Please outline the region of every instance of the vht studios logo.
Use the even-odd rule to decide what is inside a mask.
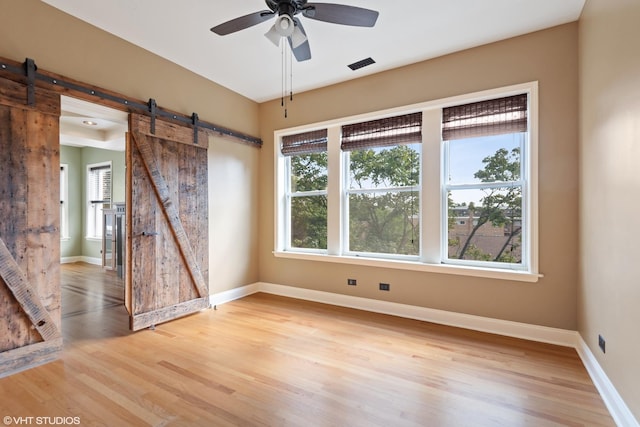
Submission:
[[[5,426],[16,425],[80,425],[80,417],[47,417],[49,416],[40,417],[30,416],[26,417],[4,416],[3,421]]]

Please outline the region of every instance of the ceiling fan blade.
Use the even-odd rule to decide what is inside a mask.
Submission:
[[[264,10],[236,18],[211,28],[211,31],[221,36],[226,35],[251,27],[267,20],[274,16],[274,12],[269,10]]]
[[[293,54],[298,62],[302,62],[311,59],[311,54],[309,42],[306,33],[302,24],[298,18],[293,18],[296,26],[304,36],[306,40],[294,48],[292,38],[291,36],[287,38],[293,53]]]
[[[378,19],[379,12],[373,10],[352,6],[328,3],[308,3],[302,13],[305,17],[321,21],[332,23],[352,26],[369,27],[373,27]]]

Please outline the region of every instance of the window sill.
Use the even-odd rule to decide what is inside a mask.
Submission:
[[[321,254],[279,251],[273,251],[274,257],[301,260],[327,262],[365,266],[406,270],[425,272],[487,278],[535,283],[544,275],[523,271],[473,267],[467,266],[436,264],[428,264],[420,262],[384,259],[354,256],[340,256]]]
[[[100,237],[87,237],[89,236],[85,237],[85,240],[89,241],[102,242],[103,239]]]

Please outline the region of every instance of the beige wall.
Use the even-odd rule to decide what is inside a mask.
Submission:
[[[636,0],[588,0],[580,22],[580,94],[581,131],[580,161],[581,197],[580,204],[581,224],[580,228],[581,242],[580,285],[578,291],[578,327],[583,338],[637,419],[640,420],[640,268],[639,259],[640,228],[626,226],[634,223],[640,208],[638,197],[640,193],[640,73],[640,3]],[[597,335],[601,333],[606,340],[606,355],[598,347]]]
[[[209,237],[209,259],[210,293],[213,294],[258,281],[257,270],[258,263],[257,250],[258,224],[258,196],[259,160],[261,149],[239,143],[231,143],[220,137],[212,137],[209,144]]]
[[[37,0],[2,1],[0,16],[0,57],[22,62],[27,57],[34,59],[39,68],[90,84],[118,92],[126,96],[143,100],[154,98],[160,107],[171,109],[188,115],[197,111],[200,119],[255,136],[259,135],[258,118],[258,104],[133,45],[61,12]],[[232,142],[226,138],[215,137],[210,143],[210,192],[209,227],[211,231],[210,244],[210,287],[212,294],[231,287],[256,282],[258,278],[256,216],[256,183],[258,171],[257,158],[260,149]],[[215,261],[228,253],[234,258],[226,263]],[[242,235],[233,241],[228,233],[233,229]],[[247,174],[231,181],[228,176],[240,177],[240,171]]]
[[[260,216],[260,277],[262,281],[372,298],[559,328],[576,329],[576,301],[578,230],[578,150],[578,91],[577,22],[405,67],[295,96],[286,119],[278,101],[260,104],[260,133],[265,145],[261,153]],[[540,118],[539,169],[540,271],[545,276],[537,284],[439,274],[276,258],[272,254],[274,247],[274,180],[273,135],[274,130],[426,101],[535,80],[539,81]],[[380,281],[392,283],[391,292],[380,293],[376,288]],[[346,277],[356,277],[359,283],[357,287],[346,287]]]

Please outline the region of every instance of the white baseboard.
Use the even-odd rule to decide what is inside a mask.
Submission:
[[[259,291],[279,295],[368,311],[435,323],[530,340],[571,347],[575,347],[576,341],[576,332],[572,331],[483,317],[385,301],[286,286],[264,283],[259,283]]]
[[[215,307],[215,306],[219,305],[259,292],[259,283],[254,283],[256,284],[252,284],[237,288],[210,295],[210,304]]]
[[[575,348],[585,367],[617,425],[621,427],[640,427],[640,425],[602,369],[579,333],[575,331],[528,324],[440,310],[391,302],[307,289],[261,282],[211,295],[211,304],[215,306],[259,292],[328,304],[429,322],[535,341]]]
[[[624,401],[615,388],[593,354],[580,335],[578,335],[578,339],[576,345],[576,349],[591,378],[599,392],[617,425],[623,427],[640,427],[640,423],[635,418]]]
[[[575,331],[527,324],[472,315],[372,299],[287,286],[268,283],[260,282],[211,295],[210,300],[212,305],[218,305],[259,292],[266,293],[356,309],[435,323],[518,338],[570,347],[576,347],[579,334]]]
[[[60,259],[60,263],[63,264],[69,263],[82,262],[94,265],[98,265],[101,266],[102,264],[102,260],[101,258],[97,258],[84,256],[74,256],[72,257],[63,257]]]

